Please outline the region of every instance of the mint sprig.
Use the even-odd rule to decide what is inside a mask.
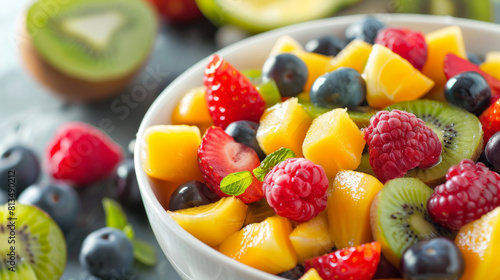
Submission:
[[[243,194],[248,187],[252,184],[253,176],[249,171],[242,171],[240,172],[236,172],[229,174],[223,178],[220,184],[220,190],[228,195],[237,196]]]
[[[104,198],[102,202],[105,213],[106,219],[106,226],[116,228],[122,230],[131,241],[133,245],[134,251],[134,258],[138,261],[145,265],[149,266],[153,266],[157,263],[155,248],[147,242],[135,239],[134,229],[132,225],[128,223],[125,213],[119,203],[109,198]]]
[[[295,158],[296,156],[294,152],[290,149],[282,147],[276,151],[266,156],[266,158],[261,162],[260,166],[254,169],[253,173],[258,180],[260,181],[264,181],[264,179],[268,172],[277,165],[281,162],[284,161],[289,158]]]

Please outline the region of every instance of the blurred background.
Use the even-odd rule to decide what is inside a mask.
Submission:
[[[500,1],[496,0],[318,0],[205,0],[142,0],[126,1],[148,1],[158,18],[151,30],[139,30],[138,33],[152,34],[151,46],[139,46],[142,42],[137,39],[137,46],[128,46],[128,49],[143,49],[144,54],[133,70],[128,70],[128,77],[119,83],[113,81],[114,87],[90,98],[84,94],[77,95],[72,92],[93,90],[84,87],[89,85],[89,81],[81,82],[90,76],[84,73],[75,80],[67,79],[70,75],[40,62],[40,56],[44,57],[43,45],[25,32],[27,12],[33,0],[0,1],[0,147],[6,147],[14,143],[23,143],[31,148],[42,158],[47,144],[60,124],[73,120],[83,121],[106,130],[110,137],[124,148],[128,157],[133,156],[127,148],[134,137],[143,116],[151,104],[169,83],[196,62],[223,47],[257,33],[306,20],[355,14],[396,13],[410,13],[447,15],[500,23]],[[63,279],[95,279],[82,269],[78,261],[78,254],[83,240],[88,233],[105,225],[100,199],[112,192],[113,184],[108,181],[92,186],[79,193],[83,208],[76,225],[66,236],[68,247],[68,260]],[[127,279],[180,279],[159,249],[158,245],[154,243],[158,263],[150,268],[136,263]],[[144,211],[124,205],[138,237],[155,242]],[[65,11],[49,10],[52,4],[64,6],[71,2],[85,2],[85,0],[44,0],[47,14]],[[106,36],[106,28],[102,27],[95,38],[95,44],[102,43],[99,39]],[[78,27],[67,25],[69,32],[76,36],[82,32]],[[58,58],[57,51],[49,54],[51,61],[66,61],[64,57]],[[96,81],[91,79],[90,84],[96,83],[101,86],[110,81]],[[136,21],[152,21],[137,15]],[[43,20],[32,14],[32,21]],[[46,174],[42,174],[42,180],[50,180]],[[85,22],[79,26],[89,27]],[[70,69],[75,73],[79,69]],[[24,48],[30,46],[29,52]],[[106,0],[111,3],[115,0]]]

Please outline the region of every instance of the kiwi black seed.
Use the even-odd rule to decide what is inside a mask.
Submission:
[[[471,159],[475,161],[480,156],[483,146],[483,133],[481,125],[476,116],[462,109],[446,103],[432,100],[415,100],[411,101],[401,102],[390,106],[385,110],[392,110],[394,109],[403,110],[414,114],[421,119],[436,133],[442,144],[442,152],[439,162],[435,165],[429,168],[422,169],[416,168],[407,172],[406,177],[417,177],[429,186],[433,187],[444,182],[446,173],[451,166],[459,164],[462,159]]]
[[[60,278],[64,271],[67,257],[67,249],[65,240],[62,232],[55,222],[44,212],[36,207],[24,205],[16,203],[13,209],[11,204],[10,209],[8,204],[0,205],[0,279],[4,280],[17,279],[55,280]]]
[[[452,233],[440,226],[431,219],[427,210],[427,201],[434,191],[417,178],[399,178],[388,181],[374,199],[371,206],[371,225],[374,238],[381,243],[382,251],[384,255],[395,267],[399,267],[399,263],[404,250],[410,246],[420,241],[442,236],[451,237]]]

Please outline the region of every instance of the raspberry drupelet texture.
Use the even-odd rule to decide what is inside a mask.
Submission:
[[[379,111],[376,115],[371,118],[369,127],[365,131],[364,137],[369,147],[370,165],[380,181],[384,183],[391,179],[403,177],[408,171],[416,167],[425,168],[431,167],[439,161],[442,148],[441,142],[436,134],[420,119],[413,114],[408,112],[397,110],[391,111]]]
[[[266,175],[263,186],[263,191],[268,202],[278,215],[288,218],[297,222],[304,222],[310,220],[326,208],[327,200],[327,190],[329,182],[322,167],[304,158],[291,158],[282,162],[276,166]]]
[[[500,174],[490,170],[482,163],[475,164],[472,160],[466,160],[462,160],[460,164],[451,167],[446,176],[446,183],[436,187],[428,202],[428,210],[430,215],[433,220],[447,228],[453,230],[458,230],[464,225],[479,218],[500,205]]]
[[[375,43],[385,46],[411,63],[416,69],[421,70],[426,62],[427,54],[427,45],[423,34],[406,28],[399,28],[389,27],[379,31],[375,40]]]

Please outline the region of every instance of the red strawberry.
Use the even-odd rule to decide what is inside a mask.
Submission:
[[[114,170],[116,166],[123,158],[123,151],[121,147],[112,140],[102,131],[90,125],[79,122],[71,122],[60,127],[56,133],[54,138],[48,147],[48,172],[56,179],[64,180],[76,186],[80,186],[87,185],[105,178]]]
[[[380,261],[381,251],[381,245],[377,242],[363,244],[358,246],[336,251],[329,254],[313,258],[305,261],[305,272],[312,268],[316,269],[323,280],[349,280],[353,279],[360,280],[370,280],[374,276]]]
[[[232,65],[218,55],[213,55],[210,60],[205,70],[205,74],[203,79],[206,90],[206,99],[208,108],[215,125],[222,127],[224,129],[232,122],[240,120],[246,120],[255,122],[259,122],[260,118],[264,111],[265,107],[265,102],[253,84]]]
[[[486,144],[488,141],[495,133],[500,131],[500,99],[499,99],[487,108],[479,117],[482,127],[484,134],[484,143]]]
[[[228,174],[241,171],[251,171],[260,165],[259,157],[253,149],[243,144],[237,142],[221,128],[213,126],[207,130],[203,138],[200,146],[198,150],[198,164],[207,186],[221,197],[229,196],[220,190],[220,182]],[[237,197],[247,204],[260,200],[264,195],[262,189],[262,183],[254,177],[251,185],[247,188],[245,192]]]
[[[461,58],[453,54],[447,54],[444,59],[444,70],[447,80],[454,76],[463,72],[469,71],[473,71],[478,73],[482,75],[486,80],[490,86],[492,91],[492,95],[491,102],[492,103],[497,100],[500,93],[500,81],[480,69],[480,67],[466,59]]]

